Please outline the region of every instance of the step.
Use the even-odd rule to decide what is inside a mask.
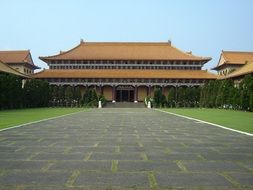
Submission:
[[[146,107],[143,102],[133,103],[135,102],[117,102],[113,103],[111,102],[107,102],[105,106],[103,107],[110,108],[144,108]]]

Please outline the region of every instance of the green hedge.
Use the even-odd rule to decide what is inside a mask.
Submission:
[[[49,99],[50,95],[50,88],[48,83],[44,81],[33,79],[26,80],[26,84],[25,82],[23,89],[22,86],[22,79],[19,77],[15,75],[10,74],[0,73],[0,109],[12,109],[16,108],[37,107],[43,107],[48,106]]]
[[[221,80],[211,81],[205,84],[202,88],[201,92],[200,103],[201,107],[212,108],[219,108],[232,109],[249,111],[253,111],[253,77],[249,75],[248,75],[243,78],[241,82],[236,86],[233,81],[228,79],[224,80]]]
[[[209,82],[205,84],[201,87],[180,87],[178,88],[172,87],[169,89],[169,93],[167,97],[163,96],[161,89],[155,89],[152,105],[155,107],[196,107],[217,108],[232,109],[249,111],[253,111],[253,77],[250,75],[246,75],[242,80],[236,87],[235,83],[230,79],[222,80],[214,80]]]

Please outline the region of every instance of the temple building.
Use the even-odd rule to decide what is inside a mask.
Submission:
[[[35,70],[40,68],[36,66],[33,61],[32,58],[31,54],[29,50],[20,50],[18,51],[0,51],[0,61],[6,64],[20,73],[22,73],[26,75],[29,75],[34,73],[34,69]]]
[[[22,73],[19,72],[8,65],[0,61],[0,74],[3,73],[12,74],[22,78],[29,78],[28,75],[26,75]]]
[[[248,62],[252,62],[253,60],[253,52],[248,52],[230,51],[222,51],[219,61],[216,67],[213,68],[213,70],[216,70],[221,77],[229,78],[229,75],[236,71],[239,69],[241,70],[244,66],[246,66],[246,70],[245,69],[245,68],[243,69],[243,73],[246,72],[246,74],[248,70],[247,68],[249,68],[251,67],[247,65]]]
[[[189,52],[184,52],[171,45],[171,41],[164,43],[151,43],[129,42],[87,42],[81,41],[79,45],[68,51],[62,52],[56,55],[40,57],[40,59],[47,63],[49,68],[33,75],[36,78],[46,80],[52,85],[65,85],[80,86],[83,93],[88,88],[95,88],[98,93],[103,95],[108,101],[117,102],[141,102],[148,96],[153,96],[154,88],[160,88],[166,96],[169,92],[170,87],[176,88],[180,86],[199,86],[210,80],[215,80],[217,76],[202,69],[203,65],[208,62],[212,58],[196,56]]]

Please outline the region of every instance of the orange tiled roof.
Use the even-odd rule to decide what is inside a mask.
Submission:
[[[231,64],[245,64],[246,61],[253,61],[253,52],[244,52],[228,51],[223,51],[222,53],[226,61],[226,63]]]
[[[215,70],[219,70],[220,67],[227,64],[239,65],[243,65],[248,61],[253,61],[253,52],[248,52],[230,51],[222,51],[221,56],[220,54],[220,59],[216,67],[212,68]]]
[[[217,75],[208,72],[204,70],[44,70],[40,72],[33,75],[34,78],[160,78],[167,79],[165,78],[172,79],[216,79]]]
[[[81,42],[79,45],[70,50],[53,56],[41,57],[39,58],[46,62],[49,60],[201,60],[206,62],[212,59],[208,57],[203,57],[195,56],[190,53],[184,52],[174,47],[169,43],[152,43],[130,42]]]
[[[243,66],[239,68],[233,72],[224,77],[223,77],[220,79],[233,78],[243,76],[248,74],[253,73],[253,60],[252,62],[248,62]]]
[[[30,77],[26,75],[22,73],[21,73],[16,70],[12,68],[8,65],[0,61],[0,72],[8,73],[23,77],[24,78],[28,78]]]
[[[18,50],[16,51],[0,51],[0,60],[5,63],[10,64],[14,64],[27,63],[31,65],[36,68],[40,68],[34,65],[34,64],[29,50]]]

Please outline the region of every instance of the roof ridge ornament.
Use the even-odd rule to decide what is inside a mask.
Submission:
[[[172,43],[170,38],[168,41],[169,46],[170,44],[170,47]]]

